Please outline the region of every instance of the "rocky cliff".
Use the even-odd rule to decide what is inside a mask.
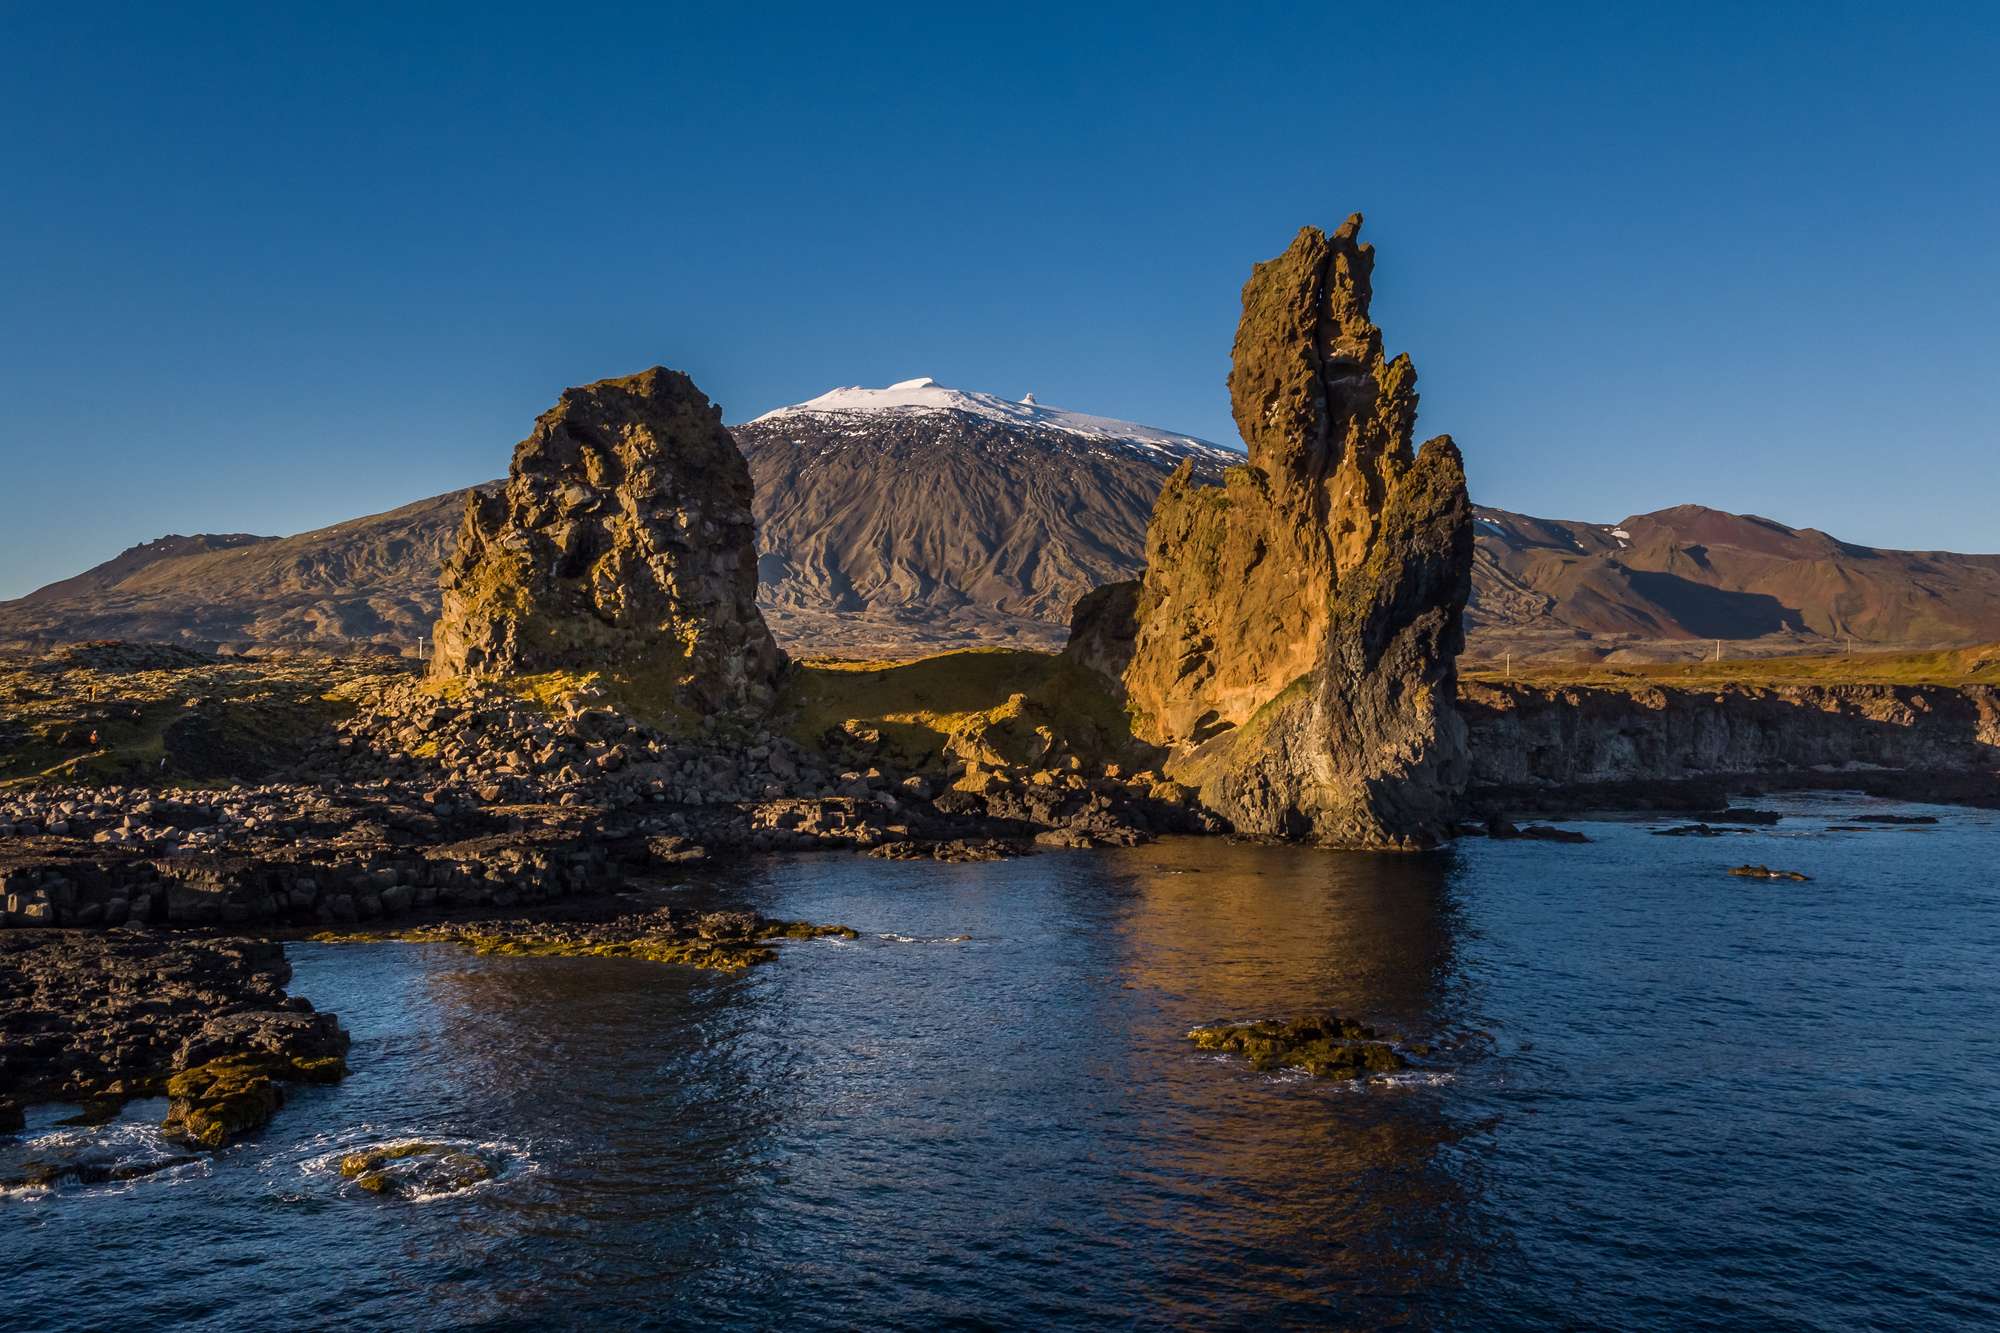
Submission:
[[[1454,710],[1455,668],[1472,559],[1472,522],[1461,457],[1448,436],[1411,448],[1418,400],[1409,356],[1388,357],[1369,314],[1374,248],[1358,242],[1358,214],[1331,236],[1307,227],[1281,257],[1257,266],[1245,287],[1229,385],[1235,419],[1248,449],[1248,464],[1228,470],[1221,486],[1199,486],[1184,466],[1165,485],[1148,528],[1145,572],[1135,596],[1108,592],[1080,606],[1071,656],[1104,670],[1130,648],[1120,676],[1138,736],[1170,751],[1169,771],[1243,831],[1348,846],[1415,846],[1447,836],[1468,765],[1464,729]],[[1098,623],[1130,607],[1130,627]]]
[[[1851,785],[1919,798],[1941,778],[1978,778],[1991,797],[2000,798],[2000,689],[1990,685],[1744,685],[1698,688],[1469,682],[1461,690],[1460,708],[1470,727],[1474,787],[1517,797],[1558,796],[1572,806],[1589,789],[1606,789],[1612,804],[1628,803],[1632,792],[1611,789],[1738,779],[1778,785]]]
[[[756,568],[749,470],[715,408],[685,374],[657,367],[641,374],[566,390],[515,451],[508,479],[497,492],[470,496],[454,549],[443,571],[433,670],[437,675],[487,677],[562,671],[599,671],[665,709],[699,716],[769,705],[783,660],[755,604]]]

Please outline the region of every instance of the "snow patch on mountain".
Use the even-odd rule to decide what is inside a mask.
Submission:
[[[883,414],[961,413],[1014,426],[1049,429],[1091,440],[1183,457],[1195,456],[1227,463],[1240,462],[1243,453],[1205,440],[1132,423],[1042,405],[1031,392],[1016,402],[991,394],[942,386],[927,376],[876,388],[854,386],[838,388],[805,402],[773,410],[753,419],[750,424],[774,423],[795,416],[853,416]]]

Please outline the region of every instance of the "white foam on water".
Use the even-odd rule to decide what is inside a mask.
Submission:
[[[1376,1081],[1384,1085],[1394,1087],[1427,1087],[1442,1086],[1454,1081],[1456,1076],[1452,1072],[1437,1070],[1407,1070],[1381,1075]]]
[[[11,1142],[0,1142],[0,1174],[11,1175],[31,1164],[51,1166],[65,1172],[138,1171],[129,1178],[117,1180],[76,1180],[73,1173],[44,1184],[0,1186],[0,1198],[41,1199],[58,1193],[81,1190],[107,1194],[122,1194],[146,1186],[204,1177],[211,1173],[213,1155],[190,1150],[167,1139],[156,1121],[135,1117],[89,1126],[57,1126],[23,1135]]]

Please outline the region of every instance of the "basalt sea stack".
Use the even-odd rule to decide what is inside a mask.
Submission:
[[[454,551],[445,566],[432,672],[445,676],[498,677],[565,671],[600,672],[692,717],[768,706],[783,660],[757,608],[751,482],[746,464],[713,405],[685,374],[657,367],[640,374],[566,390],[515,451],[506,486],[494,494],[471,493]]]
[[[1408,355],[1385,358],[1381,332],[1369,319],[1373,247],[1357,242],[1357,214],[1331,236],[1307,227],[1277,259],[1257,265],[1245,288],[1229,383],[1234,415],[1250,457],[1218,486],[1199,485],[1181,468],[1162,491],[1149,527],[1143,580],[1100,590],[1078,605],[1071,656],[1121,678],[1137,735],[1170,751],[1168,771],[1243,832],[1360,847],[1420,846],[1446,836],[1469,769],[1465,728],[1452,707],[1474,543],[1461,456],[1448,436],[1412,450],[1417,378]]]

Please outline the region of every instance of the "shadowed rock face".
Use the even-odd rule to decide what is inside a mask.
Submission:
[[[1228,471],[1222,486],[1198,486],[1183,468],[1164,488],[1148,530],[1146,570],[1134,603],[1113,594],[1086,600],[1079,610],[1071,654],[1102,670],[1116,666],[1128,631],[1094,622],[1131,604],[1130,649],[1121,674],[1138,735],[1171,751],[1169,771],[1243,831],[1351,846],[1414,846],[1444,837],[1468,768],[1464,728],[1452,707],[1474,541],[1461,457],[1448,436],[1412,451],[1417,376],[1407,355],[1386,358],[1369,310],[1373,248],[1357,243],[1358,214],[1331,237],[1307,227],[1278,259],[1257,266],[1246,286],[1228,386],[1250,463]]]
[[[596,671],[670,692],[672,705],[700,714],[768,704],[783,660],[755,605],[756,571],[749,471],[713,404],[681,373],[657,367],[641,374],[567,390],[515,451],[508,480],[496,493],[470,495],[453,553],[444,567],[433,671],[438,675],[486,677],[562,671]]]

